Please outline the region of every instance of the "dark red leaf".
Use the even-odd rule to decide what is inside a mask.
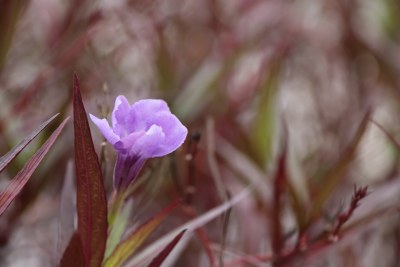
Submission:
[[[166,246],[152,261],[148,266],[149,267],[159,267],[171,252],[174,248],[178,242],[179,242],[183,235],[186,231],[186,230],[187,229],[183,230]]]
[[[105,251],[107,235],[107,204],[101,169],[97,155],[95,151],[85,109],[82,101],[78,77],[74,73],[73,84],[74,129],[75,141],[75,162],[77,182],[77,203],[78,225],[78,231],[81,237],[85,258],[85,262],[86,266],[95,267],[101,266]]]
[[[36,152],[19,172],[10,182],[4,191],[0,195],[0,215],[4,213],[4,212],[14,199],[18,195],[22,189],[26,184],[42,160],[54,143],[64,127],[66,123],[69,118],[67,118],[53,133],[37,152]]]
[[[0,158],[0,172],[4,170],[4,168],[8,166],[8,164],[26,147],[43,129],[59,114],[57,114],[52,117],[43,123],[34,131],[26,137],[16,146],[6,154]]]
[[[62,267],[85,267],[85,255],[84,257],[82,242],[80,236],[77,232],[75,232],[70,241],[64,253],[59,266]]]

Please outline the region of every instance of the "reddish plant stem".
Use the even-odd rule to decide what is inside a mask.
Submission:
[[[188,162],[188,169],[186,178],[184,182],[185,184],[185,202],[187,205],[191,205],[193,201],[193,197],[196,191],[195,158],[197,154],[198,148],[198,144],[200,140],[200,133],[198,132],[193,132],[190,137],[189,139],[188,146],[188,152],[186,155],[186,159]]]
[[[340,214],[337,219],[337,223],[333,231],[332,230],[331,239],[332,237],[335,241],[336,240],[343,225],[350,219],[356,208],[360,205],[360,201],[367,196],[368,192],[368,188],[367,186],[359,188],[358,189],[356,185],[354,185],[354,191],[350,204],[346,212]]]
[[[252,256],[254,259],[265,262],[278,262],[280,266],[290,266],[290,263],[297,257],[302,254],[309,253],[315,253],[321,250],[331,244],[338,241],[339,234],[344,224],[350,219],[354,212],[356,208],[360,206],[360,201],[368,195],[368,187],[360,187],[354,186],[354,190],[352,198],[349,206],[347,210],[338,216],[336,225],[327,239],[325,235],[320,239],[309,245],[309,241],[305,233],[300,236],[298,244],[293,248],[281,251],[279,254],[275,253],[265,254],[261,254]],[[226,263],[225,265],[230,267],[237,266],[241,266],[249,263],[248,259],[244,257],[239,258],[234,260]]]

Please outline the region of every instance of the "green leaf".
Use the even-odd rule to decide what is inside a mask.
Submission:
[[[277,86],[279,75],[279,66],[275,66],[270,72],[266,78],[262,86],[262,90],[259,103],[257,112],[253,122],[252,131],[252,136],[251,143],[256,155],[257,162],[260,166],[264,167],[266,163],[271,159],[273,146],[272,148],[276,119],[275,118],[276,114],[275,110],[276,97]]]
[[[139,247],[156,228],[173,210],[179,202],[175,201],[161,211],[154,217],[142,225],[128,237],[117,246],[109,258],[105,262],[104,267],[118,267],[122,265]]]
[[[109,232],[110,232],[107,242],[106,252],[105,254],[105,258],[108,258],[121,240],[123,233],[125,232],[126,226],[128,222],[131,210],[132,210],[133,203],[128,201],[125,206],[119,208],[115,215],[112,225],[110,224],[110,228]],[[123,206],[121,205],[123,204],[119,205],[117,206]]]

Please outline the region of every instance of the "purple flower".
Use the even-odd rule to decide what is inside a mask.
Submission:
[[[147,99],[138,101],[131,106],[124,96],[117,96],[114,109],[112,113],[112,129],[106,119],[100,119],[90,114],[90,118],[97,126],[106,139],[112,144],[118,153],[118,157],[114,174],[114,184],[116,188],[128,185],[137,175],[147,159],[166,155],[174,151],[181,146],[185,139],[187,134],[187,129],[170,111],[165,101],[156,99]]]

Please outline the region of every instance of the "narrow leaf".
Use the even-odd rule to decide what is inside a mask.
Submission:
[[[284,128],[283,139],[283,144],[277,160],[277,168],[274,179],[273,197],[272,212],[271,232],[272,236],[272,247],[274,254],[278,255],[280,254],[284,244],[284,240],[281,220],[283,207],[282,199],[287,187],[287,174],[286,170],[287,150],[287,133],[286,128]]]
[[[77,232],[75,232],[70,241],[64,253],[59,266],[62,267],[85,267],[85,259],[83,251],[83,248],[80,236]]]
[[[43,123],[35,130],[21,141],[20,143],[7,153],[3,156],[0,159],[0,171],[1,173],[4,169],[31,141],[59,114],[56,114],[49,119]]]
[[[4,191],[0,195],[0,214],[1,216],[4,212],[26,184],[42,160],[54,143],[58,137],[64,127],[66,123],[69,118],[63,121],[48,139],[42,146],[29,160],[25,165],[19,172],[10,182]]]
[[[393,144],[396,148],[400,150],[400,144],[393,135],[394,134],[392,134],[387,130],[379,123],[373,120],[371,120],[387,137]]]
[[[121,240],[124,233],[129,220],[129,217],[131,213],[133,205],[133,201],[127,201],[127,202],[116,215],[115,219],[112,225],[113,226],[109,225],[109,232],[106,249],[105,256],[105,258],[108,258]]]
[[[177,244],[179,242],[183,235],[186,231],[186,229],[182,231],[157,255],[148,266],[149,267],[157,267],[161,266],[161,265]]]
[[[173,210],[177,205],[180,201],[175,201],[161,211],[154,217],[149,220],[142,225],[128,237],[117,246],[111,255],[106,261],[104,267],[118,267],[122,265],[139,247],[155,229]]]
[[[358,146],[367,128],[370,118],[371,110],[368,110],[364,116],[353,138],[347,148],[338,162],[332,169],[324,178],[324,184],[322,188],[318,190],[318,193],[314,201],[314,204],[311,211],[310,222],[319,216],[324,205],[327,200],[331,194],[342,180],[345,174],[353,159]]]
[[[101,266],[105,251],[107,236],[107,205],[101,169],[97,155],[95,151],[85,109],[82,101],[78,77],[74,73],[73,84],[74,129],[75,162],[77,185],[77,201],[78,229],[82,242],[85,258],[85,266],[96,267]]]
[[[260,96],[260,100],[257,112],[252,124],[251,146],[256,154],[256,159],[259,166],[264,166],[272,157],[273,142],[276,122],[276,105],[277,91],[279,80],[280,67],[279,64],[274,64],[270,72],[261,86],[262,90]]]
[[[240,192],[236,193],[232,198],[220,205],[193,219],[171,231],[150,244],[149,246],[145,248],[132,258],[126,266],[142,266],[142,262],[148,262],[147,260],[153,255],[159,251],[175,236],[184,229],[188,229],[188,231],[192,232],[198,229],[219,216],[225,212],[233,207],[241,201],[250,195],[255,189],[251,186],[250,186]]]

